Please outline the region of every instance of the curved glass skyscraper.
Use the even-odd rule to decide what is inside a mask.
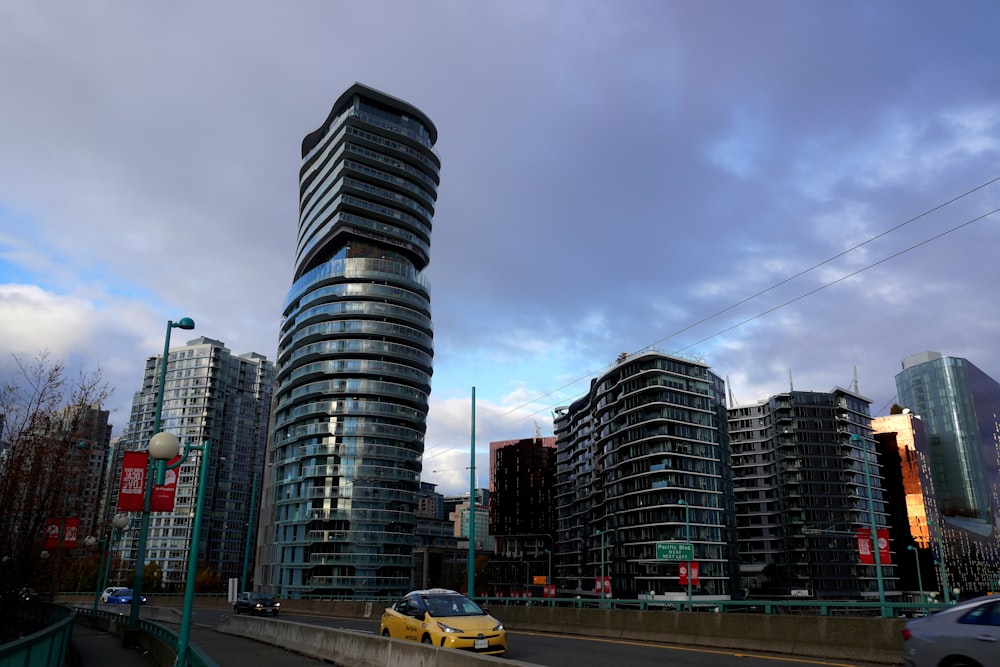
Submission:
[[[258,553],[258,587],[283,597],[395,595],[410,589],[413,534],[433,357],[429,285],[422,272],[427,265],[440,162],[433,149],[437,131],[429,118],[412,105],[357,83],[339,97],[324,124],[303,139],[300,178],[300,210],[294,281],[285,301],[278,350],[274,409],[262,508],[265,523]]]

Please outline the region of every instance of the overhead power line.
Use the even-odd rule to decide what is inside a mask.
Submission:
[[[653,342],[631,354],[639,354],[649,350],[655,346],[714,319],[865,246],[999,181],[998,176],[861,242],[786,278]],[[942,232],[790,299],[753,316],[740,321],[675,351],[678,354],[752,322],[873,268],[1000,212],[998,208],[959,224]],[[614,361],[549,391],[500,415],[488,419],[483,423],[493,423],[537,403],[541,400],[574,385],[597,376],[611,368]],[[519,421],[556,407],[548,404],[515,420]],[[425,461],[448,452],[450,448],[425,457]]]

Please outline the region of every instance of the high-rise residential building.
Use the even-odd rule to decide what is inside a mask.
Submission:
[[[997,589],[997,573],[1000,569],[1000,536],[997,528],[1000,514],[1000,384],[966,359],[927,351],[904,358],[901,372],[895,376],[899,404],[921,418],[925,432],[930,474],[937,497],[939,517],[927,512],[928,530],[937,557],[937,544],[941,544],[949,587],[956,587],[968,594]]]
[[[736,533],[723,381],[704,364],[651,351],[635,355],[622,355],[609,371],[594,380],[587,396],[555,412],[557,513],[555,582],[561,594],[593,594],[601,576],[610,579],[610,596],[683,600],[686,594],[678,562],[658,559],[657,542],[691,542],[698,567],[698,583],[692,586],[696,600],[724,599],[732,595],[737,579]]]
[[[489,515],[490,533],[496,541],[496,554],[490,559],[488,580],[497,594],[504,594],[524,590],[527,584],[534,584],[537,577],[550,578],[548,565],[552,562],[555,540],[555,485],[556,437],[537,437],[490,442],[490,492]]]
[[[755,595],[846,599],[878,596],[879,574],[876,566],[860,562],[857,535],[871,535],[872,520],[868,507],[873,507],[878,531],[889,528],[882,474],[872,433],[869,399],[837,387],[830,392],[788,391],[749,405],[729,407],[729,434],[731,443],[742,585]],[[882,563],[882,588],[891,596],[897,596],[892,551]]]
[[[227,579],[243,577],[247,541],[253,539],[257,523],[250,510],[259,507],[252,495],[263,466],[267,438],[274,365],[257,352],[236,356],[220,341],[200,336],[168,352],[160,429],[178,435],[183,453],[186,443],[198,445],[210,441],[210,460],[204,461],[202,452],[193,450],[177,470],[177,485],[173,512],[152,512],[146,547],[146,563],[156,562],[162,574],[162,585],[168,589],[179,589],[185,581],[201,465],[209,465],[203,501],[198,563],[217,575],[223,590]],[[146,450],[151,439],[162,355],[147,358],[141,388],[133,398],[130,421],[116,451],[117,462],[113,468],[115,500],[108,512],[114,514],[121,470],[120,454],[127,450]],[[125,531],[118,554],[126,563],[125,571],[134,569],[139,531]]]
[[[80,510],[78,532],[81,541],[89,536],[98,536],[102,530],[101,519],[109,477],[105,473],[109,459],[112,427],[109,421],[109,411],[101,408],[100,404],[67,406],[61,412],[62,423],[74,443],[68,453],[68,459],[76,464],[74,469],[79,478],[79,486],[76,490],[78,506]]]
[[[429,283],[423,272],[428,263],[440,162],[434,148],[438,132],[429,118],[412,105],[358,83],[340,95],[323,125],[303,139],[298,234],[293,283],[284,303],[277,361],[273,430],[269,440],[261,538],[258,547],[259,580],[265,590],[282,597],[398,595],[409,590],[418,492],[432,369],[433,345]]]

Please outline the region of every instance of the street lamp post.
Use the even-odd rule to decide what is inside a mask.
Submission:
[[[109,539],[105,540],[89,537],[86,541],[89,546],[98,545],[102,548],[101,561],[99,568],[99,580],[94,599],[93,610],[97,610],[102,591],[106,588],[113,557],[113,552],[115,539],[127,528],[131,520],[128,514],[116,514],[112,520],[112,531]]]
[[[690,505],[683,499],[679,499],[677,504],[684,506],[685,510],[685,541],[689,544],[691,544],[690,535]],[[691,562],[688,562],[687,566],[688,570],[687,575],[687,594],[688,610],[692,611],[692,583]]]
[[[876,516],[873,497],[869,455],[867,442],[857,434],[852,434],[849,439],[863,448],[864,470],[870,529],[870,543],[874,556],[877,579],[877,584],[882,615],[886,615],[885,602],[885,595],[880,549]]]
[[[922,604],[924,601],[923,586],[919,553],[919,549],[914,545],[908,545],[907,550],[913,551],[915,559],[918,578],[918,582],[920,601]]]
[[[150,446],[150,460],[147,466],[142,514],[139,529],[136,557],[136,567],[133,585],[133,596],[130,611],[128,630],[133,631],[138,629],[138,621],[141,602],[147,537],[150,522],[151,504],[153,488],[152,464],[157,457]],[[188,330],[194,329],[196,323],[190,318],[185,317],[176,322],[171,321],[167,322],[163,353],[161,358],[157,397],[154,410],[152,431],[155,439],[160,430],[171,334],[173,328]]]
[[[595,534],[600,536],[601,540],[601,563],[599,587],[600,595],[600,608],[604,608],[605,594],[605,541],[604,532],[598,529]]]
[[[548,558],[548,573],[546,581],[547,585],[552,586],[552,552],[549,548],[544,550]]]
[[[943,531],[943,525],[935,521],[928,521],[928,527],[937,527],[937,532],[936,539],[938,550],[938,562],[944,600],[946,604],[951,604],[951,593],[949,588],[942,535]]]
[[[189,550],[184,602],[178,640],[178,647],[176,656],[175,667],[185,667],[187,663],[187,651],[189,643],[191,617],[192,613],[197,573],[197,557],[200,533],[202,513],[210,456],[210,442],[206,440],[203,445],[197,445],[187,444],[183,458],[173,466],[179,466],[184,461],[191,450],[200,451],[199,485],[195,500],[195,509]]]

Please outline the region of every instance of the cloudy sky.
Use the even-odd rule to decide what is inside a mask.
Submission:
[[[424,477],[449,493],[467,490],[472,386],[476,388],[476,439],[484,453],[490,440],[551,434],[552,409],[574,400],[619,353],[652,348],[705,361],[725,378],[737,403],[749,403],[789,388],[823,391],[857,384],[879,416],[895,401],[894,376],[903,357],[928,349],[967,359],[1000,379],[1000,255],[1000,40],[1000,6],[991,1],[571,0],[298,0],[284,3],[0,0],[0,373],[44,350],[74,366],[100,367],[114,388],[112,421],[120,435],[147,356],[161,352],[166,320],[193,317],[197,330],[173,333],[176,344],[200,334],[225,341],[234,353],[258,352],[274,360],[281,303],[292,276],[301,139],[321,124],[337,96],[356,80],[413,103],[436,122],[443,168],[429,270],[437,345]],[[477,456],[480,485],[487,482],[487,456]]]

